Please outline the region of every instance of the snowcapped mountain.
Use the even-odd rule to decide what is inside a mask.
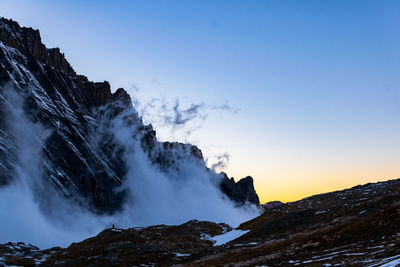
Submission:
[[[47,49],[42,43],[39,31],[20,26],[16,21],[0,18],[0,185],[7,186],[24,172],[28,185],[35,188],[35,195],[43,207],[52,206],[51,200],[39,196],[54,190],[63,197],[98,214],[113,214],[121,211],[128,198],[134,201],[151,201],[152,194],[157,195],[168,188],[154,185],[154,192],[147,183],[144,190],[148,190],[148,198],[138,200],[133,188],[141,188],[127,185],[127,180],[145,179],[146,182],[156,184],[161,182],[157,176],[161,176],[168,181],[184,178],[192,184],[199,182],[194,178],[187,178],[188,168],[195,168],[208,183],[219,189],[215,193],[222,199],[229,199],[239,205],[247,203],[259,204],[258,196],[255,192],[252,178],[248,177],[242,182],[235,183],[224,174],[217,174],[207,168],[201,150],[194,145],[171,142],[159,142],[151,125],[145,125],[133,107],[128,93],[121,88],[112,93],[109,82],[93,82],[75,72],[58,48]],[[151,172],[142,169],[144,165],[151,169]],[[199,193],[198,198],[205,194]],[[181,201],[185,201],[183,195]]]

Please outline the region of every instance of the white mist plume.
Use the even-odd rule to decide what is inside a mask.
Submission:
[[[149,101],[139,101],[138,98],[133,98],[133,102],[134,106],[138,111],[141,117],[148,123],[150,123],[158,129],[162,129],[170,133],[170,139],[176,139],[178,136],[183,135],[181,139],[187,142],[192,133],[201,128],[205,120],[215,111],[223,111],[233,113],[237,113],[240,109],[233,107],[226,100],[224,104],[216,105],[203,102],[191,103],[184,105],[178,97],[174,101],[168,100],[164,97],[156,97],[158,98],[153,98]],[[139,88],[136,86],[132,86],[132,91],[138,92]]]
[[[50,185],[49,181],[45,181],[43,175],[43,163],[41,159],[41,154],[46,138],[50,135],[50,130],[46,129],[39,123],[33,123],[26,116],[23,109],[23,98],[10,87],[5,87],[1,99],[5,115],[5,122],[8,127],[9,136],[14,146],[15,155],[14,174],[11,184],[0,188],[0,216],[1,220],[0,237],[0,242],[19,241],[31,243],[44,248],[56,245],[66,246],[72,242],[80,240],[101,230],[105,225],[109,224],[107,217],[100,218],[80,208],[64,198]]]
[[[257,210],[251,207],[245,208],[235,208],[232,202],[226,199],[218,188],[218,175],[213,171],[208,171],[189,160],[182,160],[179,164],[179,170],[162,171],[152,164],[140,145],[139,139],[133,138],[136,130],[135,125],[125,123],[126,119],[133,115],[134,110],[127,110],[113,120],[109,129],[117,141],[126,147],[125,158],[128,169],[125,182],[122,187],[128,190],[128,198],[122,211],[111,216],[98,216],[62,197],[43,176],[43,164],[41,155],[44,143],[50,132],[38,123],[31,122],[25,115],[23,108],[23,99],[10,88],[3,96],[7,118],[6,122],[15,145],[16,157],[14,182],[7,186],[0,188],[0,242],[17,241],[29,242],[44,248],[57,245],[65,246],[96,234],[103,229],[113,224],[119,227],[125,227],[143,226],[157,224],[176,224],[195,219],[229,223],[234,226],[257,215]]]
[[[2,101],[5,115],[5,122],[8,127],[9,137],[15,147],[15,153],[14,176],[11,185],[0,188],[0,207],[1,229],[0,242],[17,241],[23,241],[45,246],[53,245],[55,240],[60,240],[60,244],[65,244],[77,238],[73,233],[64,231],[57,228],[50,219],[43,214],[47,211],[45,207],[40,207],[42,198],[52,198],[53,194],[49,195],[48,192],[43,192],[45,185],[42,180],[42,171],[41,152],[49,131],[44,129],[39,123],[33,123],[27,119],[22,108],[23,104],[22,98],[14,91],[10,87],[3,91]]]
[[[256,215],[256,211],[249,208],[235,208],[232,202],[226,199],[218,188],[219,176],[213,171],[207,171],[204,167],[184,158],[180,161],[178,171],[173,168],[167,172],[163,172],[149,160],[142,148],[138,139],[133,138],[133,134],[136,130],[134,125],[124,124],[125,118],[132,116],[133,110],[126,110],[113,121],[112,128],[118,141],[131,149],[126,151],[126,160],[129,164],[128,168],[127,179],[124,185],[131,193],[124,212],[135,224],[144,225],[161,223],[168,224],[178,224],[192,219],[207,220],[219,222],[226,222],[234,226]]]
[[[224,170],[228,165],[230,160],[230,155],[226,152],[222,154],[216,156],[215,161],[215,162],[211,164],[211,169],[216,172],[220,172]],[[207,160],[207,164],[208,162],[210,160]]]

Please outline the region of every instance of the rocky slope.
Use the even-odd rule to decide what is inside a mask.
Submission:
[[[244,223],[234,231],[229,225],[210,222],[191,221],[177,226],[158,225],[145,228],[117,229],[106,229],[94,237],[71,245],[66,248],[56,248],[41,250],[31,245],[9,243],[0,246],[0,264],[13,265],[27,265],[42,264],[46,266],[219,266],[380,266],[398,266],[400,262],[400,179],[354,187],[350,189],[309,197],[299,201],[284,204],[268,209],[259,217]]]
[[[8,185],[15,175],[15,166],[18,156],[16,150],[16,137],[11,128],[10,117],[10,91],[15,92],[23,99],[23,112],[32,123],[40,123],[50,132],[40,153],[40,159],[43,166],[43,176],[46,182],[63,194],[67,198],[71,199],[97,213],[113,213],[120,210],[125,198],[126,190],[119,188],[126,178],[127,162],[123,156],[127,148],[116,141],[114,136],[107,131],[116,117],[127,110],[132,110],[129,116],[123,118],[126,123],[135,126],[136,130],[131,137],[138,139],[148,158],[161,170],[166,172],[172,169],[179,169],[178,163],[184,160],[193,162],[206,169],[202,153],[196,146],[172,142],[161,142],[157,141],[155,132],[151,125],[144,125],[141,119],[133,109],[130,97],[124,89],[121,88],[112,93],[109,82],[91,82],[85,76],[77,75],[58,48],[47,49],[42,43],[39,31],[19,26],[17,22],[1,18],[0,23],[0,169],[0,185]],[[242,182],[236,183],[221,174],[221,190],[231,199],[239,204],[247,202],[260,204],[251,178],[247,178]],[[229,185],[229,191],[225,185]]]

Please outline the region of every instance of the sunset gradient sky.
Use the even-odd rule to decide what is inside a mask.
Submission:
[[[210,160],[227,151],[231,157],[226,172],[237,179],[249,175],[254,176],[256,189],[263,202],[273,200],[290,201],[311,195],[345,188],[359,184],[400,177],[400,1],[255,1],[191,1],[99,1],[1,0],[1,15],[18,21],[22,25],[40,29],[43,41],[49,47],[59,46],[76,71],[95,81],[108,80],[113,88],[123,87],[144,103],[154,97],[163,97],[173,103],[175,98],[179,98],[183,106],[189,107],[191,103],[206,103],[210,105],[228,104],[238,111],[208,110],[208,118],[189,136],[185,136],[182,130],[156,129],[162,140],[172,139],[191,141],[200,147]]]

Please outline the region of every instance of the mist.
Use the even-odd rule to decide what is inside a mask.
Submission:
[[[88,228],[78,230],[70,223],[77,218],[83,218],[75,215],[82,215],[79,207],[74,207],[59,195],[42,176],[44,163],[41,159],[41,153],[46,139],[52,131],[44,128],[40,123],[34,123],[29,120],[23,110],[23,98],[14,91],[12,87],[5,87],[1,98],[1,102],[9,137],[14,147],[15,159],[12,173],[15,177],[8,186],[0,187],[0,203],[1,233],[0,242],[22,241],[34,244],[44,248],[56,245],[66,245],[81,238]],[[56,216],[56,213],[62,214],[62,217]],[[47,203],[51,203],[50,207]]]
[[[131,137],[135,130],[135,126],[129,126],[124,123],[124,118],[132,116],[133,110],[127,110],[115,119],[111,128],[119,142],[131,148],[125,154],[126,162],[130,163],[124,187],[128,188],[131,193],[124,212],[139,225],[145,225],[162,223],[167,224],[176,224],[185,222],[192,219],[206,220],[218,222],[225,222],[235,226],[257,214],[256,208],[238,208],[219,191],[218,186],[220,177],[215,171],[206,169],[201,165],[182,156],[178,169],[172,168],[167,172],[163,172],[149,161],[140,145],[138,139]]]
[[[125,152],[123,156],[127,167],[127,173],[124,182],[119,190],[128,190],[127,198],[121,211],[112,215],[104,216],[96,215],[70,199],[66,199],[54,186],[49,178],[44,176],[45,159],[41,156],[46,139],[51,133],[52,129],[48,129],[38,122],[33,123],[23,110],[24,94],[17,94],[14,88],[4,88],[1,100],[3,111],[6,116],[5,123],[9,131],[8,136],[11,140],[15,153],[12,173],[12,182],[6,186],[0,187],[0,216],[2,220],[0,234],[0,243],[22,241],[44,248],[55,246],[65,246],[97,234],[100,230],[113,226],[123,228],[161,224],[179,224],[194,219],[228,223],[235,226],[258,215],[258,210],[255,206],[237,207],[217,189],[220,177],[213,169],[207,170],[198,162],[183,158],[176,167],[164,172],[151,161],[140,144],[140,136],[135,135],[138,125],[126,123],[131,117],[139,117],[134,109],[127,109],[111,121],[111,125],[100,125],[115,141],[124,146]]]
[[[151,123],[158,130],[162,130],[166,134],[168,141],[182,141],[186,143],[194,143],[195,141],[191,139],[192,134],[201,128],[206,120],[217,112],[238,113],[240,109],[233,107],[226,101],[222,104],[217,105],[215,104],[207,103],[203,101],[191,103],[185,103],[179,97],[175,97],[174,100],[163,97],[152,98],[148,102],[136,96],[132,100],[135,108],[146,123]],[[140,90],[137,86],[133,86],[131,91],[140,92]]]

